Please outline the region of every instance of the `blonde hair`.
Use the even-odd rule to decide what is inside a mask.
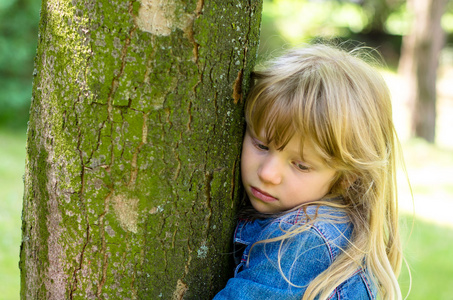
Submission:
[[[330,267],[314,279],[308,286],[303,299],[326,299],[333,290],[357,271],[358,267],[368,270],[382,299],[402,299],[397,279],[401,268],[402,252],[398,229],[398,215],[396,181],[396,165],[399,146],[393,123],[389,89],[379,72],[357,55],[360,51],[355,50],[350,52],[324,45],[315,45],[304,48],[291,50],[273,62],[265,69],[254,73],[254,84],[247,99],[245,114],[247,125],[257,135],[264,131],[266,143],[273,143],[281,150],[295,134],[303,140],[308,138],[328,165],[338,172],[331,190],[325,198],[307,205],[329,205],[346,212],[354,226],[349,247],[334,261]],[[288,231],[283,237],[272,240],[282,240],[294,234]],[[301,227],[297,231],[305,231],[311,222]],[[343,201],[328,201],[339,196]]]

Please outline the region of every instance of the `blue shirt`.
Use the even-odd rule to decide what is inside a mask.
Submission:
[[[229,280],[225,288],[216,295],[214,300],[233,299],[264,299],[268,300],[273,299],[283,300],[288,299],[301,299],[309,283],[322,272],[328,268],[347,246],[352,232],[352,225],[346,215],[326,206],[318,207],[318,215],[325,215],[340,218],[340,222],[330,222],[324,218],[317,218],[313,225],[308,229],[282,241],[259,243],[255,244],[256,242],[274,238],[284,235],[288,231],[307,223],[307,215],[313,217],[316,212],[317,206],[310,206],[306,208],[307,214],[301,209],[289,213],[279,218],[250,221],[240,219],[235,231],[234,239],[235,245],[244,245],[244,251],[235,272],[235,276]],[[376,289],[365,270],[358,267],[356,273],[333,291],[328,299],[375,299]]]

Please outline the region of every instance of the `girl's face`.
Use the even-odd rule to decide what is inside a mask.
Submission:
[[[326,165],[308,140],[305,140],[303,151],[304,161],[300,154],[300,140],[296,137],[292,138],[283,150],[276,150],[273,144],[268,145],[264,143],[260,137],[254,137],[252,131],[247,128],[243,143],[241,166],[241,174],[244,187],[253,207],[261,213],[274,213],[284,211],[295,207],[301,204],[321,199],[329,192],[335,177],[336,171]]]

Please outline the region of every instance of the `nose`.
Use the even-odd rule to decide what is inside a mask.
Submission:
[[[270,156],[263,160],[259,168],[258,169],[258,175],[260,179],[263,183],[266,183],[276,185],[280,184],[282,181],[282,171],[281,169],[282,167],[277,157]]]

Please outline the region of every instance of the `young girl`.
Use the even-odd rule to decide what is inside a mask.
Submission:
[[[388,88],[379,73],[352,53],[321,45],[290,51],[270,64],[267,69],[254,73],[254,83],[247,100],[245,111],[247,127],[242,150],[242,180],[250,205],[241,212],[234,238],[236,253],[240,257],[234,276],[214,299],[377,299],[402,299],[397,279],[402,261],[402,252],[399,238],[395,174],[397,139],[392,120],[392,112]]]

